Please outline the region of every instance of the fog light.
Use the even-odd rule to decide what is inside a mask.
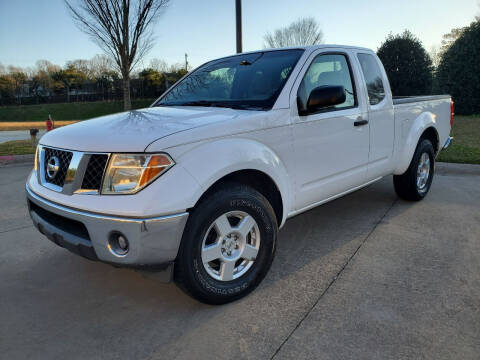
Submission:
[[[126,256],[129,250],[129,243],[127,239],[123,234],[119,233],[112,233],[109,238],[107,246],[111,253],[117,256],[121,257]]]
[[[128,250],[128,242],[126,238],[124,236],[120,235],[119,235],[117,239],[118,241],[119,246],[123,251]]]

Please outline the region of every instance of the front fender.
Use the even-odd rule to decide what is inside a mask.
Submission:
[[[438,137],[437,124],[436,119],[434,114],[430,112],[424,112],[414,119],[412,125],[408,128],[408,120],[406,120],[402,123],[401,132],[401,142],[403,145],[397,156],[397,166],[393,173],[396,175],[402,175],[408,168],[412,159],[419,140],[424,131],[430,127],[435,129]]]
[[[187,145],[189,148],[186,152],[183,146],[175,148],[170,148],[168,151],[174,158],[199,184],[201,191],[196,190],[191,196],[195,204],[206,190],[216,182],[225,176],[237,171],[244,170],[257,170],[262,172],[270,177],[276,185],[282,197],[283,207],[283,217],[281,225],[285,222],[288,213],[292,202],[292,191],[288,173],[281,159],[267,146],[254,140],[241,138],[225,138],[198,144],[192,147]]]

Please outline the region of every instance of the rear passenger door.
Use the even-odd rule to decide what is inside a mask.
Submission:
[[[377,57],[373,53],[359,52],[356,54],[362,73],[364,90],[368,95],[368,118],[370,126],[370,148],[368,172],[367,175],[368,179],[374,179],[389,174],[392,170],[392,161],[394,141],[394,113],[391,93],[383,67]]]
[[[291,110],[294,121],[293,130],[293,137],[296,165],[295,179],[296,183],[296,210],[301,210],[360,185],[365,182],[368,162],[369,142],[369,124],[364,121],[367,115],[365,99],[357,85],[358,69],[352,66],[352,54],[344,51],[330,51],[326,52],[321,50],[313,53],[300,73],[292,90],[291,97]],[[340,85],[344,87],[347,99],[344,103],[320,110],[316,113],[300,116],[298,111],[305,107],[309,94],[314,88],[327,85]]]

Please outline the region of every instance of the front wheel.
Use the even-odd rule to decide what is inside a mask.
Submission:
[[[416,149],[409,167],[405,173],[401,175],[395,175],[393,178],[395,191],[400,198],[411,201],[418,201],[423,199],[430,189],[434,174],[435,155],[432,143],[427,139],[421,139]]]
[[[203,302],[213,304],[222,304],[241,298],[253,290],[261,281],[268,271],[274,257],[277,232],[277,221],[273,210],[267,199],[254,189],[240,184],[227,184],[202,200],[191,212],[182,240],[175,267],[175,279],[180,286],[194,297]]]

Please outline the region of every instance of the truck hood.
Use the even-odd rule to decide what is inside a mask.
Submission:
[[[192,129],[230,120],[238,116],[240,111],[226,108],[192,107],[154,107],[99,117],[56,129],[45,134],[39,142],[43,145],[72,150],[94,152],[143,152],[153,142],[170,135]]]

